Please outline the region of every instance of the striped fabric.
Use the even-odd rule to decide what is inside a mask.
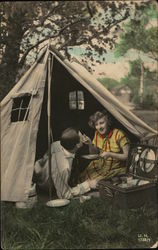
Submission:
[[[114,176],[118,174],[122,174],[126,173],[125,162],[119,160],[111,157],[108,157],[106,160],[102,159],[91,161],[87,168],[81,173],[80,177],[80,181],[84,181],[88,179],[107,179]],[[122,150],[123,146],[130,142],[129,141],[129,140],[123,131],[118,129],[112,129],[106,137],[104,137],[96,131],[95,134],[93,141],[93,144],[99,148],[101,152],[107,151],[106,152],[122,153]]]

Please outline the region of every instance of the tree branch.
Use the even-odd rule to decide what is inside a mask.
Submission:
[[[93,14],[89,4],[89,1],[86,1],[86,3],[87,9],[89,13],[91,18],[93,17]]]
[[[50,10],[48,14],[44,16],[40,22],[40,23],[35,25],[35,24],[32,26],[31,27],[28,31],[28,29],[25,30],[26,33],[24,34],[24,38],[28,35],[26,34],[34,31],[39,27],[43,26],[45,21],[52,15],[52,13],[56,11],[57,9],[62,7],[63,5],[64,7],[64,2],[61,3],[61,1],[58,6],[56,6],[51,10]],[[35,18],[37,19],[34,19],[34,21],[38,20],[39,22],[39,18]]]
[[[87,39],[83,38],[85,39],[83,39],[79,41],[75,41],[75,44],[71,43],[73,41],[71,40],[67,40],[67,42],[66,42],[59,47],[58,49],[59,51],[65,49],[65,45],[66,47],[69,43],[69,46],[75,46],[73,45],[77,46],[76,45],[78,46],[83,44],[87,42]]]
[[[63,7],[65,3],[63,1],[62,4],[59,0],[59,5],[56,6],[51,10],[50,11],[46,16],[45,15],[40,25],[41,26],[42,26],[47,18],[57,9],[62,7],[62,5]]]
[[[54,35],[55,34],[46,37],[39,41],[35,44],[28,48],[26,52],[25,50],[25,52],[20,60],[19,65],[21,68],[22,66],[23,65],[26,58],[28,54],[31,50],[35,48],[42,43],[50,38],[55,38],[61,35],[67,28],[76,24],[82,21],[83,20],[85,19],[83,18],[78,20],[77,20],[72,23],[70,23],[66,25],[61,29],[60,29],[58,33]]]
[[[127,16],[124,16],[122,19],[116,20],[112,23],[108,24],[110,25],[107,25],[106,29],[107,27],[108,31],[109,32],[111,28],[112,28],[116,25],[127,19]]]

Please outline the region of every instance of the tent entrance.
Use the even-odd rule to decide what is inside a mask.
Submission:
[[[76,127],[91,138],[93,138],[94,132],[88,125],[89,116],[93,114],[96,111],[105,109],[86,88],[70,74],[64,66],[54,57],[53,68],[51,78],[51,127],[53,135],[53,140],[56,141],[60,139],[61,132],[68,127],[72,126]],[[40,120],[38,133],[37,137],[36,154],[36,160],[41,158],[48,148],[48,121],[47,110],[48,88],[48,79],[46,79],[46,83],[44,96],[43,103]],[[122,127],[114,118],[117,127]],[[123,128],[125,131],[127,129]]]
[[[63,65],[62,65],[54,58],[52,75],[51,78],[51,127],[53,135],[53,140],[56,141],[60,139],[61,132],[68,127],[73,126],[77,127],[79,129],[84,133],[93,138],[94,131],[88,127],[88,122],[89,116],[97,110],[103,109],[103,106],[90,94],[88,90],[77,81],[67,70]],[[48,121],[47,110],[48,88],[48,79],[46,79],[46,83],[45,88],[42,108],[37,137],[36,154],[36,160],[42,157],[47,150],[48,146]]]

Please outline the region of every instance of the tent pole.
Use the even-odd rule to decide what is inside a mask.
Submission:
[[[52,187],[51,170],[51,56],[49,53],[48,62],[48,97],[47,106],[48,122],[48,158],[49,174],[49,198],[51,201],[52,197]]]

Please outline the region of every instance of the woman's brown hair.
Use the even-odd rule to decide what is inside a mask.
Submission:
[[[101,110],[103,111],[97,111],[92,115],[89,117],[89,121],[88,123],[91,128],[95,129],[95,123],[100,119],[104,117],[106,118],[108,127],[108,131],[111,127],[111,118],[106,110]]]

